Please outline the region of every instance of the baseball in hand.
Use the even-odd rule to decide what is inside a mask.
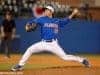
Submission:
[[[73,10],[74,14],[76,14],[80,11],[76,8]]]

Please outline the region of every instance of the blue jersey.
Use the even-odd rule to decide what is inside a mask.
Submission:
[[[38,18],[32,20],[28,22],[30,24],[35,23],[40,26],[41,26],[41,39],[47,40],[56,39],[57,37],[58,31],[59,33],[59,28],[63,27],[67,24],[69,23],[70,19],[66,18],[62,19],[54,18],[50,18],[46,16]]]

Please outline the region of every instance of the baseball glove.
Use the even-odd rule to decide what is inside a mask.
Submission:
[[[25,28],[26,32],[28,32],[35,31],[37,27],[37,25],[33,23],[31,24],[33,25],[27,24],[26,24]]]

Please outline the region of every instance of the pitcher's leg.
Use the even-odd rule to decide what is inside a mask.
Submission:
[[[91,67],[91,65],[90,64],[86,58],[84,58],[77,56],[71,55],[67,55],[64,51],[59,45],[58,42],[55,41],[51,43],[46,45],[46,49],[50,52],[55,54],[61,58],[62,59],[68,61],[76,61],[81,63],[86,67]]]
[[[35,43],[37,44],[31,46],[26,50],[25,54],[24,54],[19,62],[19,65],[22,65],[22,67],[33,53],[37,53],[41,51],[42,50],[42,46],[40,41],[39,43]]]
[[[58,47],[58,53],[57,53],[59,57],[63,59],[63,60],[72,61],[83,62],[84,58],[77,56],[73,55],[69,55],[65,53],[63,49]]]
[[[85,59],[83,58],[78,56],[70,55],[66,54],[64,51],[57,42],[54,42],[53,46],[51,47],[53,48],[52,52],[61,58],[61,59],[69,61],[76,61],[81,62]]]
[[[84,59],[86,59],[78,56],[73,55],[69,55],[65,54],[67,55],[61,55],[60,58],[64,59],[62,60],[72,61],[83,62]]]
[[[33,53],[41,52],[43,49],[42,42],[38,42],[40,43],[37,43],[29,47],[25,53],[22,57],[18,64],[14,66],[13,66],[11,70],[14,71],[22,70],[24,65],[29,58],[32,54]]]
[[[59,57],[62,58],[63,60],[67,60],[67,61],[76,61],[76,62],[79,62],[84,65],[84,66],[88,68],[91,67],[91,65],[90,62],[86,58],[83,58],[78,56],[74,56],[74,55],[67,55],[67,54],[65,54],[62,52],[62,54],[58,54]],[[59,51],[60,52],[60,51]],[[63,54],[63,55],[62,55]]]
[[[26,52],[24,54],[19,62],[19,65],[23,66],[32,54],[31,49],[28,48]]]

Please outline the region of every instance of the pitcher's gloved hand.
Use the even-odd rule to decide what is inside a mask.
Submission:
[[[37,27],[38,26],[34,23],[33,22],[30,26],[30,24],[26,24],[25,29],[27,32],[35,31]]]

